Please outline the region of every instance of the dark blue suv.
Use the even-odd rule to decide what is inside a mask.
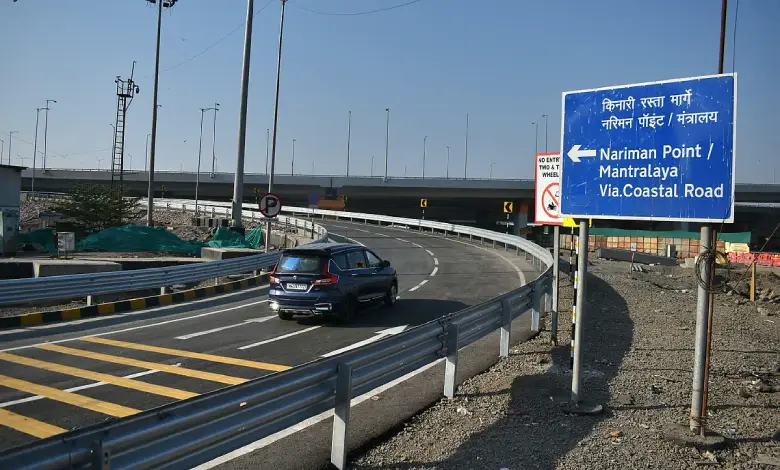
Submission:
[[[291,320],[295,314],[310,316],[321,315],[332,315],[342,320],[352,319],[359,306],[380,301],[392,307],[395,303],[398,291],[397,273],[388,260],[383,260],[371,250],[361,245],[345,243],[315,243],[284,250],[278,263],[270,275],[269,306],[282,320]]]

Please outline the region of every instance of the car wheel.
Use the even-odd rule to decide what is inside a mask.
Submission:
[[[397,285],[394,282],[389,289],[387,293],[383,299],[386,305],[391,307],[395,305],[397,299],[398,293]]]
[[[293,319],[293,314],[289,312],[278,312],[278,317],[282,320],[288,321]]]
[[[347,296],[343,302],[339,313],[337,316],[338,322],[344,322],[352,320],[354,318],[356,309],[356,302],[355,298],[351,296]]]

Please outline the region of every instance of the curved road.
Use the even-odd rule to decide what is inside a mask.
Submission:
[[[121,417],[285,369],[418,324],[483,301],[520,286],[523,273],[496,254],[460,242],[396,228],[318,220],[331,234],[344,236],[371,248],[394,265],[399,275],[399,300],[394,308],[379,306],[363,312],[350,324],[334,325],[322,320],[281,321],[268,309],[266,286],[182,305],[165,307],[95,319],[0,332],[0,447],[6,448],[115,417]],[[533,268],[527,267],[529,280],[533,278]]]

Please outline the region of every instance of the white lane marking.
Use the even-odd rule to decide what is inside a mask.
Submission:
[[[334,224],[330,223],[329,225],[330,225],[337,228],[344,229],[349,228],[347,227],[342,225]]]
[[[34,344],[3,349],[0,352],[4,352],[35,348],[45,344],[55,344],[76,341],[86,337],[98,337],[139,330],[177,322],[199,318],[244,308],[268,302],[268,298],[263,300],[252,302],[218,310],[206,312],[192,316],[179,318],[133,327],[107,332],[81,336],[79,337],[52,341],[48,341]]]
[[[354,230],[366,233],[373,233],[367,230],[358,228],[354,228]]]
[[[423,246],[417,243],[411,243],[415,246],[421,248],[423,248]]]
[[[407,325],[402,325],[375,332],[374,336],[339,349],[332,351],[321,356],[322,357],[331,357],[350,350],[358,348],[377,341],[386,337],[401,333],[409,326]]]
[[[422,281],[419,284],[409,289],[409,292],[412,292],[418,289],[424,285],[429,281],[427,279]]]
[[[335,233],[332,234],[338,236],[339,236],[344,238],[348,240],[353,243],[363,246],[365,246],[364,244],[356,240],[341,234]]]
[[[439,266],[435,266],[433,270],[430,274],[430,276],[435,276],[439,268],[437,267]]]
[[[66,322],[58,322],[9,330],[0,331],[0,336],[16,334],[32,331],[59,328],[110,319],[115,319],[119,316],[129,316],[146,314],[152,312],[157,312],[176,308],[180,308],[184,305],[190,306],[212,301],[225,299],[263,289],[268,288],[268,284],[240,290],[215,296],[191,300],[184,303],[180,303],[160,306],[146,309],[142,309],[126,312],[121,312],[107,316],[101,316],[86,318],[78,320],[70,320]]]
[[[311,331],[316,330],[322,326],[314,326],[308,328],[290,333],[272,338],[240,347],[237,349],[244,350],[267,344],[292,337],[301,334]]]
[[[197,337],[241,326],[245,326],[250,323],[259,323],[264,322],[276,317],[276,315],[268,316],[255,319],[248,319],[240,323],[236,324],[223,326],[204,331],[189,334],[175,337],[175,339],[182,340],[186,340]]]
[[[259,440],[205,463],[193,468],[192,470],[208,470],[272,444],[284,438],[294,434],[322,421],[333,417],[334,411],[331,409],[274,434]],[[378,395],[405,381],[442,363],[446,359],[442,358],[433,362],[370,391],[351,400],[350,406],[354,407],[364,402],[373,396]]]
[[[399,238],[396,238],[396,240],[406,243],[410,243],[407,240]]]
[[[0,403],[0,408],[31,402],[43,399],[44,397],[36,395],[33,396],[11,401]],[[74,387],[64,390],[66,392],[77,392],[83,390],[98,387],[108,384],[104,382],[95,382],[88,384]],[[132,379],[160,372],[156,370],[148,370],[124,376],[123,378]]]
[[[439,261],[438,258],[434,257],[433,260],[434,258],[434,263],[437,267],[439,265]]]
[[[382,233],[374,232],[372,232],[376,235],[383,237],[390,238],[390,236]]]
[[[429,255],[433,257],[434,255],[435,254],[431,251],[427,249],[426,250],[426,251]]]

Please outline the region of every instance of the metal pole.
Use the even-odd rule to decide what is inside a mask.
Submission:
[[[446,174],[446,178],[449,179],[449,174],[450,156],[450,146],[446,146],[447,150],[447,159]]]
[[[48,122],[49,102],[57,103],[57,101],[48,99],[46,101],[45,123],[44,126],[45,127],[44,132],[44,143],[43,166],[43,171],[46,172],[47,166],[47,140]]]
[[[201,163],[202,148],[203,126],[204,114],[207,108],[200,108],[201,113],[200,128],[200,133],[198,153],[198,157],[196,177],[195,196],[195,216],[197,217],[199,213],[198,207],[199,203],[199,179]]]
[[[266,156],[265,169],[265,174],[268,175],[269,157],[270,134],[270,129],[267,128]]]
[[[424,180],[425,176],[425,167],[427,148],[426,144],[427,142],[427,136],[424,137],[424,142],[422,170],[422,177]]]
[[[724,64],[725,46],[726,36],[727,14],[727,0],[722,0],[721,19],[720,39],[719,48],[719,52],[718,73],[722,75],[724,68]]]
[[[544,118],[545,124],[545,152],[548,152],[548,115],[543,113],[542,117]]]
[[[4,140],[2,139],[0,139],[0,164],[2,164],[2,161],[4,153]]]
[[[147,226],[153,226],[154,198],[154,193],[153,189],[156,148],[158,104],[159,68],[160,57],[161,23],[163,2],[158,0],[158,15],[156,39],[156,50],[154,79],[153,98],[152,130],[151,135],[151,145],[149,161],[148,184],[148,191],[147,198],[148,202],[147,215]]]
[[[700,270],[698,274],[701,280],[698,287],[697,296],[695,348],[690,419],[689,425],[692,432],[696,433],[701,431],[703,418],[701,414],[703,401],[704,379],[704,370],[706,359],[709,301],[708,291],[705,285],[709,285],[711,280],[711,270],[710,263],[701,263]],[[711,249],[712,245],[712,228],[708,225],[703,225],[700,232],[700,255]]]
[[[279,91],[280,87],[280,80],[281,64],[283,37],[284,16],[286,0],[282,0],[279,40],[278,44],[277,69],[276,85],[274,111],[273,127],[274,131],[273,134],[272,149],[270,165],[270,172],[268,178],[268,192],[273,192],[273,186],[278,128]],[[268,253],[271,240],[271,219],[268,218],[266,226],[266,237],[265,252]]]
[[[348,135],[347,150],[346,173],[346,177],[349,177],[350,152],[351,136],[351,109],[348,114]]]
[[[468,146],[469,124],[469,115],[467,112],[466,117],[466,124],[465,147],[465,151],[464,174],[464,179],[467,179],[467,175],[468,155]]]
[[[31,192],[33,199],[35,196],[35,173],[36,167],[37,145],[38,132],[39,118],[39,113],[43,108],[36,108],[36,122],[34,143],[33,162],[33,167],[31,183]],[[9,159],[10,161],[10,154]]]
[[[577,274],[578,278],[577,301],[576,324],[574,351],[574,361],[572,373],[572,390],[571,399],[574,404],[578,404],[581,400],[582,396],[581,389],[582,351],[583,332],[582,327],[585,310],[587,265],[588,251],[588,220],[580,220],[579,225],[579,239],[580,247],[578,255],[578,269]]]
[[[12,147],[12,136],[14,133],[18,133],[18,131],[10,131],[9,134],[9,145],[8,160],[8,164],[11,165]]]
[[[389,143],[389,127],[390,113],[390,109],[386,108],[386,140],[385,163],[385,175],[384,177],[386,181],[388,177],[388,165]]]
[[[535,125],[535,155],[539,153],[538,150],[538,122],[534,122],[533,125]]]
[[[714,294],[711,283],[708,283],[708,309],[707,332],[704,369],[703,390],[703,398],[700,416],[703,417],[703,421],[706,422],[708,403],[708,390],[712,340],[712,333],[714,306]],[[717,252],[717,231],[712,230],[712,246],[714,251]],[[712,261],[710,271],[710,280],[715,279],[716,261]],[[701,435],[704,435],[705,425],[700,429]]]
[[[246,129],[247,109],[250,68],[252,31],[253,19],[253,6],[254,0],[247,0],[247,8],[241,84],[239,121],[238,148],[234,181],[232,208],[232,227],[239,228],[243,227],[242,220],[244,164],[246,146]]]
[[[371,159],[371,169],[370,176],[373,177],[374,173],[373,174],[374,164],[374,156],[372,156]]]
[[[215,102],[213,110],[214,110],[213,124],[212,147],[212,165],[211,176],[214,177],[216,170],[216,158],[215,154],[216,134],[216,127],[217,113],[219,109],[219,103]]]
[[[295,145],[296,139],[293,139],[292,142],[292,152],[291,171],[291,176],[294,175],[294,169],[295,149]]]
[[[145,157],[144,168],[144,172],[148,171],[148,167],[149,151],[148,153],[149,145],[149,138],[152,134],[147,134],[146,142],[145,147]]]
[[[556,224],[553,228],[553,234],[554,240],[553,247],[553,251],[552,290],[552,301],[551,324],[551,340],[552,344],[557,346],[558,342],[557,335],[558,330],[559,288],[559,275],[560,237],[560,227]]]

